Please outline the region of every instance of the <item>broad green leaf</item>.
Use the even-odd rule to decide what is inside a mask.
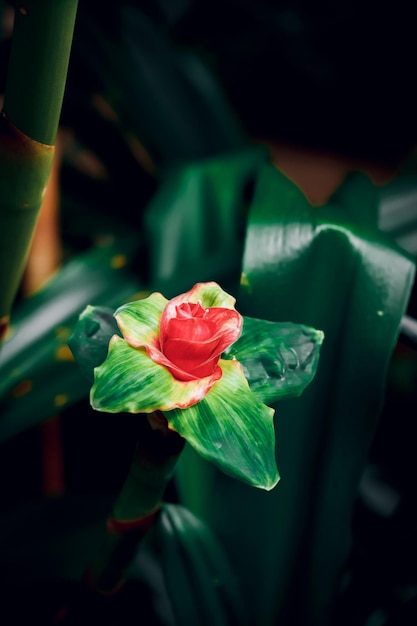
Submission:
[[[94,368],[101,364],[105,359],[107,355],[109,342],[112,336],[117,333],[120,337],[120,332],[113,314],[113,310],[108,307],[95,307],[88,305],[81,314],[72,334],[68,340],[68,344],[84,376],[93,382],[94,378]]]
[[[207,377],[193,381],[181,381],[174,378],[165,367],[154,362],[148,355],[145,349],[137,349],[132,347],[123,339],[116,335],[110,340],[108,356],[104,363],[95,369],[95,382],[91,390],[90,398],[91,404],[94,409],[112,413],[121,412],[139,413],[140,412],[149,413],[157,410],[168,411],[176,407],[183,407],[200,400],[207,392],[213,384],[212,377]]]
[[[166,171],[160,186],[146,209],[144,225],[150,256],[150,282],[153,287],[162,291],[168,298],[184,291],[196,282],[215,280],[235,296],[240,274],[243,245],[243,233],[246,220],[246,210],[257,168],[268,158],[265,149],[251,147],[246,150],[202,161],[187,163],[180,167]]]
[[[282,399],[299,396],[314,377],[318,364],[320,346],[324,336],[322,332],[299,324],[272,322],[248,317],[244,317],[243,331],[241,337],[225,351],[223,358],[235,358],[242,364],[243,370],[251,389],[262,402],[271,403]]]
[[[114,309],[117,305],[138,296],[142,287],[138,281],[127,269],[138,246],[133,238],[121,237],[90,250],[70,261],[36,294],[21,301],[15,309],[8,337],[4,342],[0,351],[0,441],[5,440],[44,421],[84,397],[88,397],[88,383],[81,374],[79,365],[75,363],[67,344],[68,338],[76,325],[80,312],[91,302]],[[90,344],[84,332],[80,334],[78,356],[82,353],[84,358],[93,358],[89,367],[81,368],[91,381],[93,374],[93,367],[105,358],[109,339],[114,333],[111,326],[107,337],[102,337],[105,351],[97,362],[97,356],[88,354],[97,348],[97,335],[90,337]],[[124,266],[114,262],[122,259],[126,262]],[[103,333],[102,325],[97,333]]]
[[[130,345],[135,346],[141,346],[151,344],[158,336],[159,326],[162,313],[168,301],[161,293],[154,293],[142,300],[128,303],[117,309],[115,315],[118,324],[124,336]]]
[[[223,373],[222,377],[199,403],[186,409],[164,412],[169,424],[192,445],[199,454],[216,465],[226,473],[252,485],[268,490],[272,489],[279,479],[275,461],[275,439],[273,421],[274,410],[261,403],[250,390],[240,365],[237,361],[220,360]]]
[[[242,626],[248,622],[244,602],[237,585],[237,577],[232,569],[227,555],[216,538],[205,524],[182,506],[165,503],[152,534],[150,547],[156,552],[161,565],[177,624],[198,624],[202,626]]]
[[[197,487],[187,490],[197,463],[204,463],[195,455],[182,459],[180,492],[185,505],[204,517],[222,538],[240,573],[251,612],[261,624],[285,623],[290,615],[296,623],[311,626],[326,623],[351,545],[351,520],[359,482],[375,429],[384,395],[385,376],[414,278],[414,263],[388,238],[377,229],[378,191],[366,177],[359,174],[348,177],[326,207],[312,207],[298,187],[268,163],[259,168],[252,205],[249,212],[241,291],[238,300],[240,312],[248,316],[275,321],[288,320],[323,330],[325,338],[315,379],[299,399],[281,402],[276,428],[277,463],[283,479],[278,488],[267,494],[231,480],[206,463],[203,469],[208,476],[204,484],[214,485],[216,506],[213,506],[213,491],[202,489],[194,500]],[[248,552],[241,547],[258,541],[260,536],[268,549]]]

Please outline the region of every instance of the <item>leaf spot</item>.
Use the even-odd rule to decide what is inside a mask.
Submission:
[[[71,334],[71,329],[67,327],[64,326],[60,326],[55,329],[55,334],[56,338],[60,340],[65,341],[68,339]]]
[[[23,380],[13,389],[12,394],[15,398],[21,397],[27,394],[32,388],[33,384],[31,380]]]
[[[55,396],[54,401],[54,405],[58,407],[64,406],[68,401],[68,396],[64,394],[59,394]]]
[[[73,355],[71,351],[67,345],[62,345],[56,350],[55,355],[56,360],[61,361],[74,361],[74,359]]]
[[[127,258],[125,254],[120,254],[112,257],[111,262],[111,267],[114,269],[119,269],[125,266],[127,262]]]

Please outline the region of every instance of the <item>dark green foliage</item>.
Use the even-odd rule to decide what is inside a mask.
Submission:
[[[172,505],[164,505],[153,536],[153,545],[161,565],[176,621],[180,625],[197,624],[204,626],[243,626],[249,622],[244,600],[240,593],[238,579],[232,570],[227,556],[209,528],[183,507]]]
[[[54,349],[65,344],[51,341],[56,329],[72,324],[86,303],[114,308],[142,285],[170,297],[190,287],[195,281],[216,279],[237,295],[244,247],[247,210],[251,208],[244,267],[253,291],[242,289],[239,299],[246,315],[310,325],[326,332],[318,376],[300,399],[279,403],[277,414],[277,457],[283,481],[267,495],[228,479],[186,449],[179,471],[180,500],[209,520],[239,576],[253,624],[318,624],[326,623],[350,547],[353,503],[384,394],[385,372],[408,295],[413,266],[377,231],[376,220],[415,256],[415,162],[409,182],[401,178],[378,191],[360,176],[348,181],[327,207],[311,208],[297,188],[266,164],[267,156],[236,152],[231,158],[195,161],[243,145],[227,106],[223,115],[199,117],[204,89],[191,96],[193,108],[183,101],[192,76],[186,68],[200,66],[189,51],[199,49],[217,70],[246,126],[262,135],[389,161],[415,140],[414,24],[401,4],[376,10],[357,6],[326,11],[323,7],[252,2],[129,2],[123,24],[137,26],[144,37],[136,37],[133,27],[117,39],[112,26],[118,25],[119,7],[86,0],[82,5],[90,17],[78,25],[73,69],[67,89],[66,123],[103,160],[110,174],[105,181],[90,180],[66,154],[62,196],[64,249],[68,258],[94,239],[95,231],[117,232],[122,221],[135,225],[141,258],[122,295],[105,270],[86,275],[91,290],[70,319],[64,310],[60,319],[43,316],[44,336],[17,343],[18,332],[6,342],[0,360],[13,348],[16,361],[7,359],[1,370],[1,413],[6,437],[45,419],[57,406],[42,399],[46,378],[49,387],[69,377],[54,361]],[[74,489],[90,488],[87,498],[71,501],[60,516],[68,527],[71,514],[94,509],[94,520],[81,519],[70,541],[50,508],[64,505],[63,499],[44,503],[37,523],[28,505],[2,519],[2,570],[6,604],[29,620],[39,611],[39,596],[50,605],[61,576],[78,581],[97,544],[101,524],[112,502],[96,503],[91,476],[97,477],[97,489],[107,489],[105,478],[118,473],[112,452],[126,421],[80,420],[80,403],[71,415],[71,394],[63,419],[81,426],[66,442],[68,467],[78,466],[81,441],[92,441]],[[408,606],[411,624],[415,574],[413,515],[414,484],[415,358],[399,349],[393,363],[388,406],[372,460],[388,467],[409,499],[392,521],[368,515],[356,518],[356,565],[362,587],[353,588],[342,613],[345,624],[362,626],[373,609],[383,606],[395,621],[394,606]],[[81,606],[91,623],[131,616],[152,594],[134,586],[112,604],[93,599]],[[195,578],[181,560],[182,576],[170,556],[171,588],[183,600],[175,615],[197,615],[207,597],[211,607],[217,601],[200,586],[196,608]],[[40,384],[27,397],[11,398],[13,366],[22,366],[22,380],[39,375]],[[154,178],[135,161],[129,143],[132,128],[157,165]],[[15,328],[34,327],[30,301],[14,307]],[[92,102],[98,92],[115,108],[117,121],[105,119]],[[87,400],[88,388],[74,363],[64,364],[76,374],[76,392]],[[76,294],[78,277],[62,288]],[[361,594],[367,613],[354,610]],[[103,286],[103,300],[92,291],[96,283]],[[165,584],[156,576],[160,604]],[[51,575],[42,578],[42,566],[52,564]],[[174,544],[175,558],[183,556],[182,545]],[[158,166],[174,163],[180,167],[168,171]],[[153,53],[158,59],[158,71],[153,71]],[[152,204],[145,202],[158,185]],[[411,314],[416,317],[415,292]],[[13,458],[23,453],[13,446]],[[111,451],[98,457],[97,449]],[[61,598],[75,593],[72,587]]]
[[[326,335],[316,379],[300,400],[278,404],[276,421],[277,441],[277,461],[281,476],[280,485],[268,495],[248,490],[220,475],[204,477],[206,490],[215,489],[217,507],[212,507],[187,484],[190,469],[197,461],[193,458],[189,466],[181,467],[181,492],[185,503],[207,519],[228,547],[235,566],[244,573],[246,592],[252,603],[252,610],[262,624],[282,623],[325,624],[329,622],[332,603],[351,544],[350,523],[358,482],[363,469],[382,405],[386,372],[414,276],[414,263],[377,229],[378,195],[369,181],[360,175],[350,177],[325,207],[313,208],[293,183],[270,165],[260,166],[249,218],[243,269],[244,275],[239,302],[245,314],[275,320],[288,319],[322,329]],[[244,542],[252,543],[261,537],[266,549],[242,551]],[[227,509],[230,526],[223,526],[223,511]],[[206,467],[202,475],[215,471]]]
[[[140,286],[129,270],[136,244],[133,238],[120,238],[92,249],[66,264],[60,272],[39,292],[21,303],[14,316],[9,338],[4,343],[0,352],[0,440],[5,440],[43,421],[88,394],[88,385],[74,361],[66,343],[82,310],[92,301],[98,304],[118,306],[123,301],[131,299],[140,290]]]
[[[107,356],[108,346],[111,337],[115,334],[121,335],[119,330],[111,308],[107,307],[94,307],[88,306],[80,318],[71,335],[68,340],[68,344],[72,352],[83,375],[92,383],[94,380],[94,368],[102,363]]]
[[[244,242],[246,217],[257,169],[260,163],[267,160],[267,151],[258,147],[249,147],[244,150],[175,167],[167,168],[162,177],[160,187],[147,207],[144,218],[150,260],[149,281],[153,287],[163,292],[167,298],[188,290],[194,283],[216,280],[229,292],[236,293],[241,269],[241,262]]]
[[[244,324],[242,336],[226,351],[225,358],[236,358],[242,365],[251,389],[261,401],[268,404],[286,398],[299,396],[314,376],[319,362],[319,351],[323,336],[322,332],[298,324],[278,322],[274,323],[244,316]]]

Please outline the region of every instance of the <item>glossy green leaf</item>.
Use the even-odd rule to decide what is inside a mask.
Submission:
[[[183,507],[165,503],[157,523],[152,540],[152,546],[160,562],[178,626],[186,626],[190,624],[198,624],[202,626],[243,626],[248,623],[248,619],[244,600],[238,587],[238,578],[232,569],[227,555],[209,528],[201,521]]]
[[[174,378],[165,367],[156,363],[150,358],[145,349],[132,347],[123,339],[116,335],[110,341],[108,355],[104,363],[95,368],[95,381],[90,394],[90,399],[92,407],[97,410],[113,413],[124,411],[134,413],[150,413],[157,410],[168,411],[176,407],[184,407],[199,401],[207,392],[212,385],[211,377],[188,381],[181,381]]]
[[[223,471],[250,484],[267,490],[271,489],[277,484],[279,477],[275,462],[274,443],[275,439],[273,421],[273,410],[260,402],[250,390],[240,365],[237,361],[226,361],[220,360],[223,376],[199,403],[186,409],[169,411],[165,415],[170,425],[192,445],[199,454],[215,464]]]
[[[415,269],[413,261],[377,228],[379,192],[366,177],[358,174],[349,176],[325,207],[312,207],[298,188],[270,164],[260,164],[252,205],[249,213],[241,292],[238,301],[242,314],[273,321],[288,320],[322,330],[326,334],[315,379],[298,400],[280,402],[276,423],[276,457],[283,480],[269,495],[231,480],[208,464],[203,467],[197,455],[185,454],[178,474],[182,501],[197,514],[202,513],[224,543],[242,575],[245,595],[258,622],[267,625],[297,623],[307,626],[329,625],[333,600],[340,584],[340,575],[351,547],[351,520],[358,484],[375,430],[383,400],[386,372],[413,282]],[[188,489],[194,470],[215,491],[216,506],[195,487]],[[268,550],[243,551],[241,546],[253,544],[261,537]]]
[[[297,324],[289,323],[271,322],[248,317],[244,317],[244,325],[241,337],[225,351],[223,358],[235,358],[241,363],[245,375],[253,392],[262,402],[269,403],[300,395],[313,378],[318,367],[320,347],[323,340],[323,332]]]
[[[184,291],[196,282],[216,280],[227,291],[235,296],[239,280],[244,239],[243,235],[247,209],[257,169],[267,158],[266,150],[256,147],[252,147],[245,150],[215,158],[189,163],[163,172],[159,188],[146,209],[145,216],[146,237],[149,244],[150,258],[150,283],[153,290],[159,290],[170,298]]]

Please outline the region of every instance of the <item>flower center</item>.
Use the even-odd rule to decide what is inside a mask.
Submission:
[[[200,302],[196,303],[191,303],[187,302],[176,306],[176,319],[203,318],[208,314],[209,310],[205,309],[201,306]]]

